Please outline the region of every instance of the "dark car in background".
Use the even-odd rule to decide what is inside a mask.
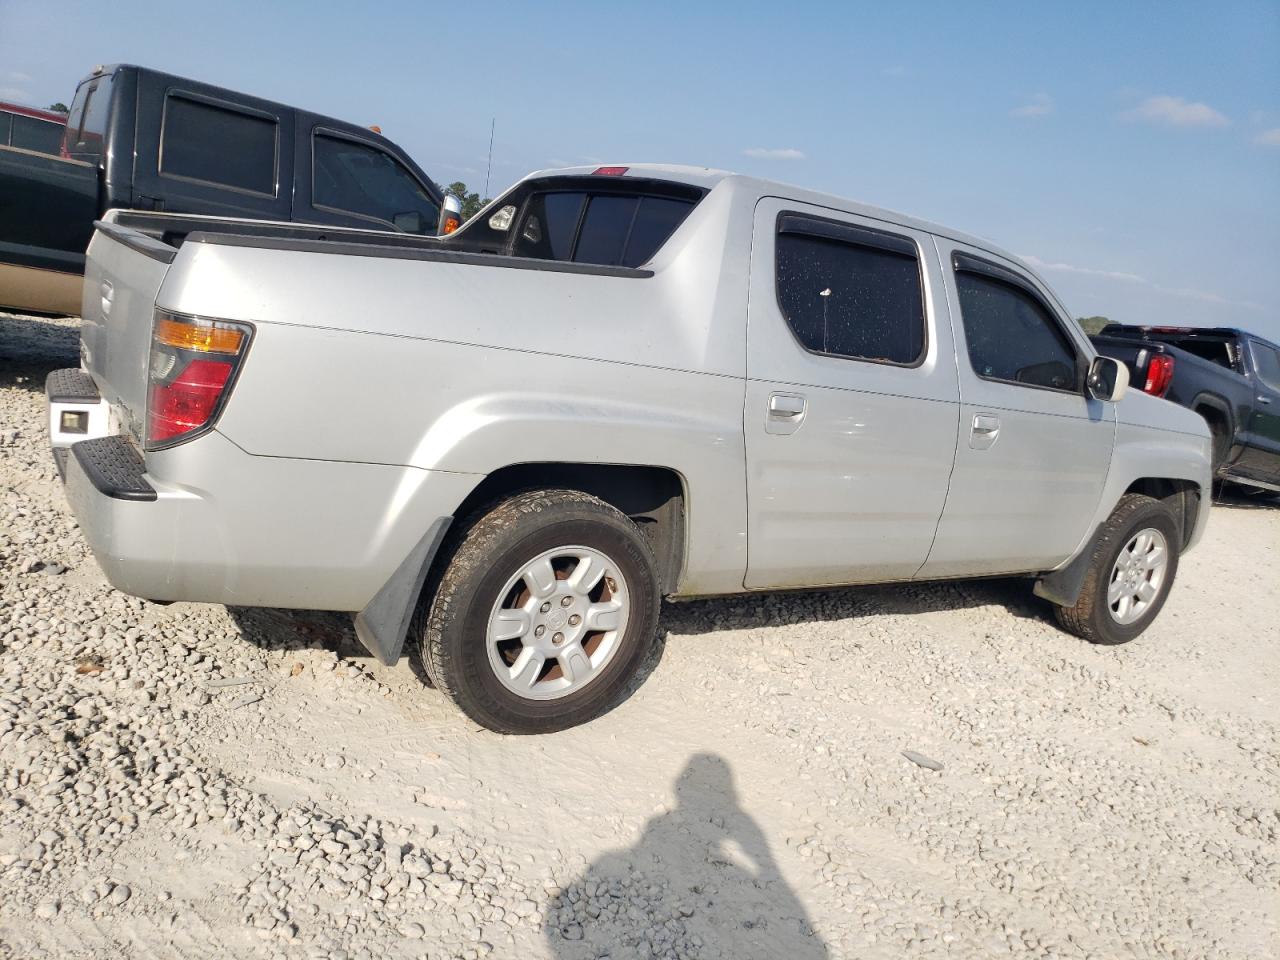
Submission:
[[[0,146],[0,306],[51,312],[79,313],[86,247],[96,219],[109,209],[118,208],[382,229],[427,235],[437,233],[443,196],[435,184],[398,145],[369,128],[212,85],[132,65],[99,66],[76,90],[57,157]]]
[[[66,118],[65,114],[0,101],[0,146],[55,155],[59,154],[62,144]]]
[[[1109,324],[1091,339],[1099,353],[1127,364],[1133,385],[1200,413],[1209,425],[1214,440],[1213,459],[1215,478],[1280,492],[1280,345],[1238,328],[1151,327]]]

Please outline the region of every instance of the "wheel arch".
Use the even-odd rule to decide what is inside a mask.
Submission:
[[[687,481],[680,472],[668,466],[624,464],[576,463],[556,461],[513,464],[498,469],[487,475],[454,511],[458,524],[499,501],[526,490],[555,488],[576,490],[597,497],[620,511],[636,523],[652,549],[657,562],[663,595],[676,592],[685,568],[687,533]]]

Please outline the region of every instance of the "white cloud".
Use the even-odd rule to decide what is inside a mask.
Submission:
[[[1180,127],[1226,127],[1230,122],[1226,116],[1204,103],[1188,101],[1180,97],[1164,95],[1149,97],[1137,106],[1121,115],[1125,120]]]
[[[1280,127],[1276,127],[1262,132],[1255,138],[1255,142],[1260,145],[1280,147]]]
[[[6,79],[12,83],[21,85],[31,83],[34,77],[20,71],[11,71],[6,75]]]
[[[1031,98],[1029,102],[1011,110],[1010,115],[1017,118],[1028,118],[1037,119],[1053,113],[1055,107],[1052,99],[1048,94],[1040,93]]]
[[[22,104],[30,104],[33,98],[28,90],[14,86],[0,86],[0,100],[15,102]]]
[[[793,148],[769,148],[756,147],[743,150],[743,154],[748,157],[760,159],[795,160],[805,159],[805,154],[800,150]]]
[[[1188,288],[1176,288],[1164,287],[1136,274],[1085,267],[1059,262],[1046,262],[1037,257],[1029,255],[1020,255],[1022,260],[1036,270],[1088,276],[1140,285],[1160,294],[1207,303],[1262,311],[1263,307],[1257,303],[1233,300],[1215,293]]]

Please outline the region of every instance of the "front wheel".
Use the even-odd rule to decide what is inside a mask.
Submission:
[[[659,606],[656,566],[648,544],[631,519],[597,498],[571,490],[541,490],[519,494],[495,506],[462,531],[432,600],[421,639],[423,661],[434,683],[472,719],[495,732],[515,734],[547,733],[588,721],[616,704],[637,674],[655,640]]]
[[[1164,604],[1176,575],[1180,542],[1176,523],[1171,513],[1159,501],[1143,495],[1127,494],[1122,498],[1104,526],[1093,548],[1091,563],[1076,605],[1056,608],[1057,619],[1065,629],[1093,643],[1112,645],[1125,643],[1137,637],[1150,625]]]

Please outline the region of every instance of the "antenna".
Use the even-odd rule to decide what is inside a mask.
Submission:
[[[490,177],[492,162],[494,136],[494,132],[496,125],[496,117],[491,119],[491,134],[490,139],[484,191],[482,195],[482,199],[488,199],[490,195],[489,191]]]

